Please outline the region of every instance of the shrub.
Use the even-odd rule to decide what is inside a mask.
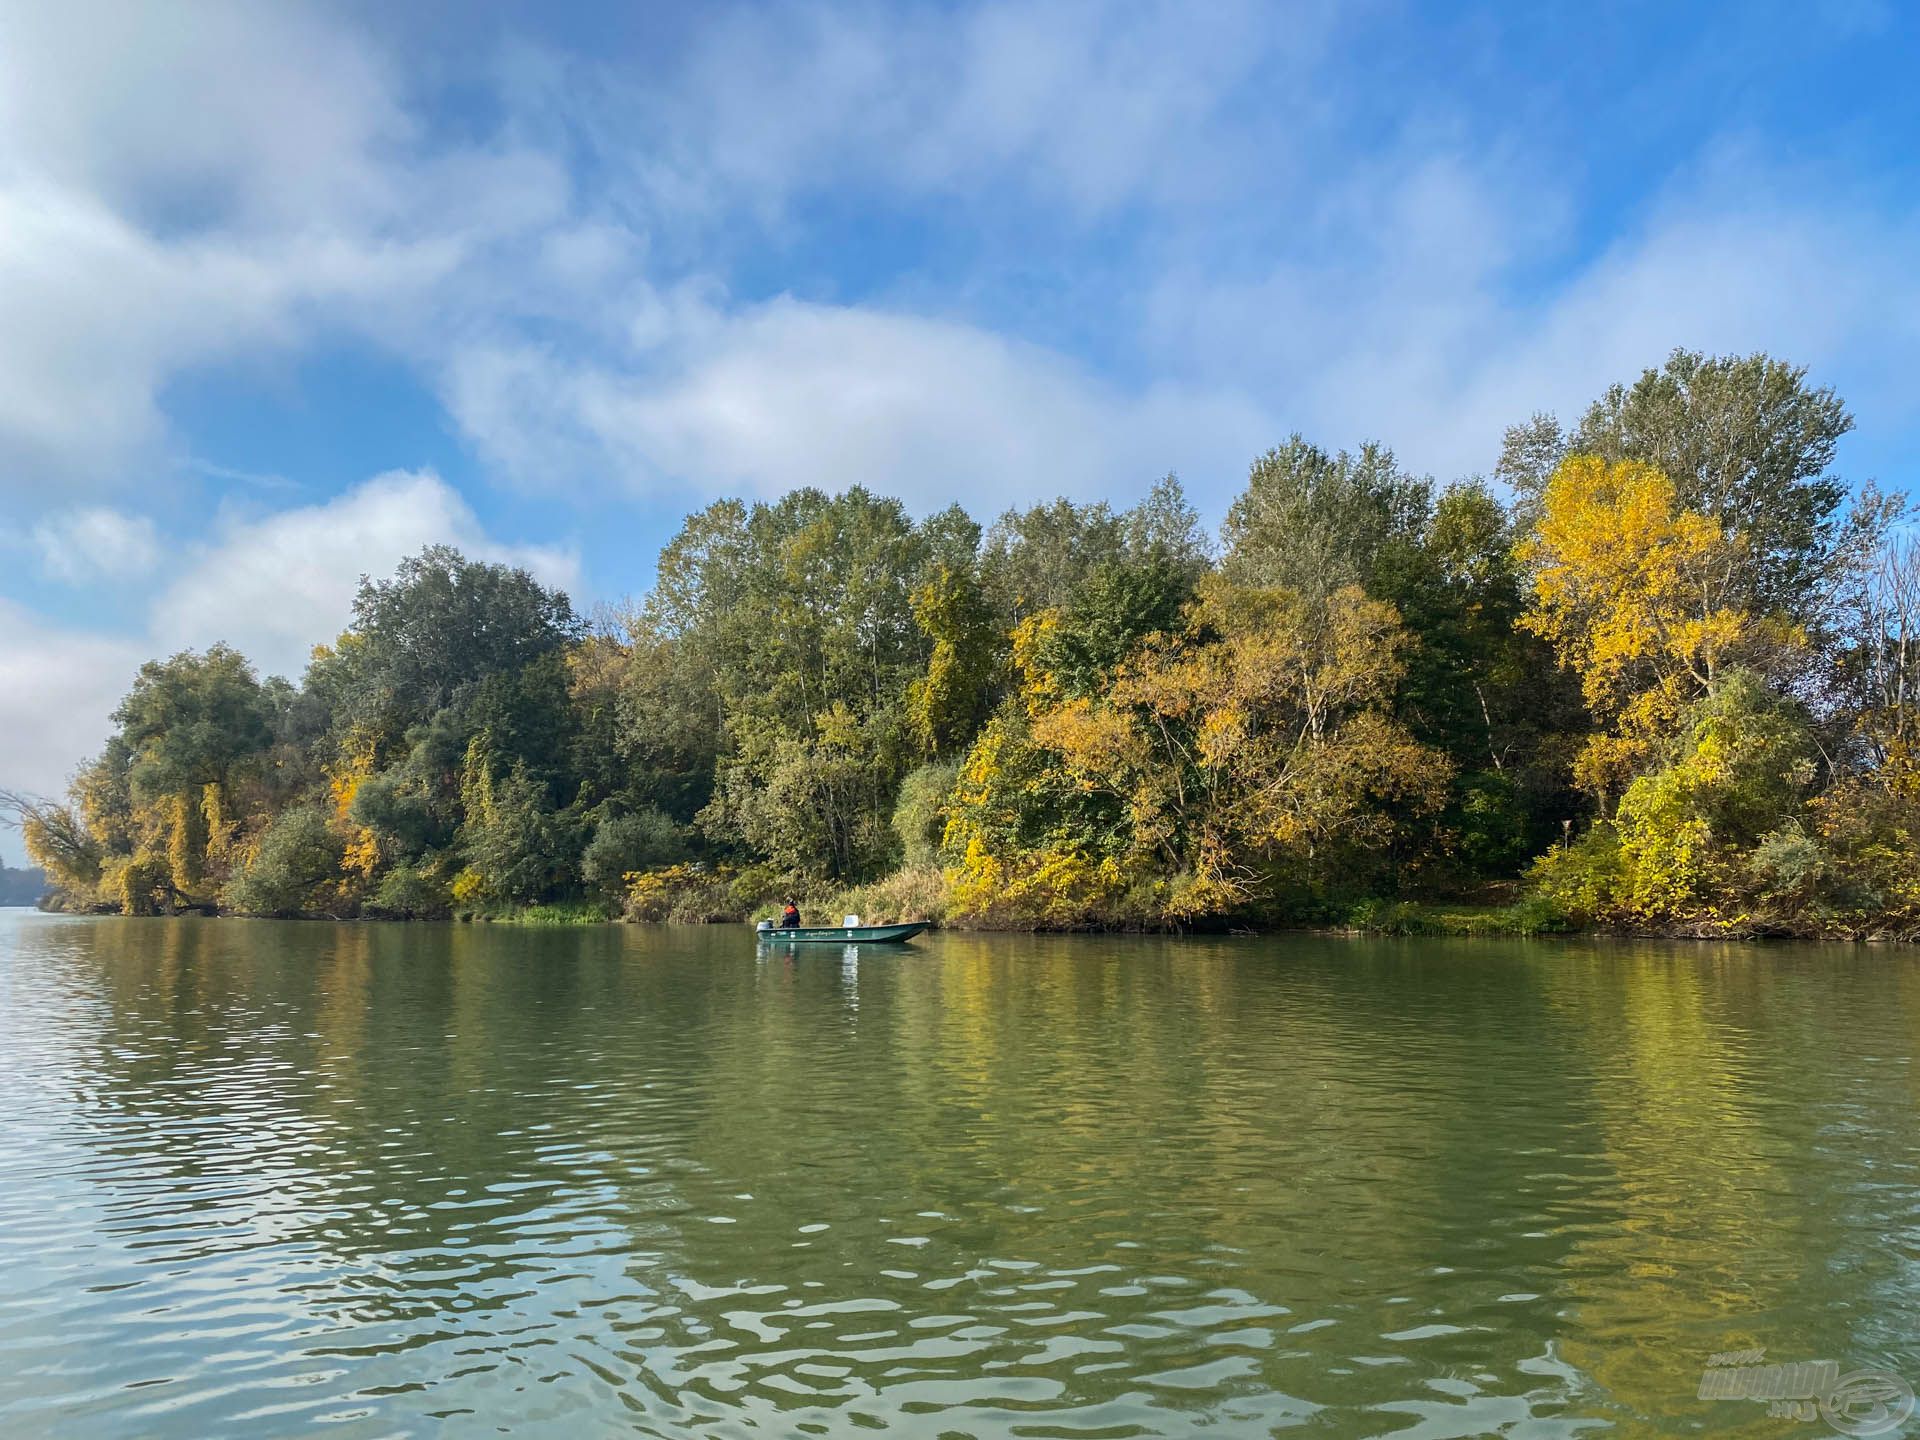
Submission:
[[[599,901],[568,901],[559,903],[538,904],[504,912],[491,918],[498,923],[517,925],[559,927],[607,923],[612,918],[608,905]]]
[[[1558,847],[1535,860],[1528,872],[1529,893],[1557,909],[1560,914],[1581,923],[1612,918],[1620,912],[1629,874],[1621,854],[1618,831],[1602,821],[1570,845]]]
[[[1828,887],[1831,869],[1827,854],[1819,842],[1807,834],[1798,821],[1793,821],[1763,837],[1747,859],[1746,868],[1757,906],[1770,918],[1789,924],[1818,906],[1823,893]]]
[[[1550,899],[1535,894],[1505,907],[1457,908],[1379,899],[1364,901],[1352,909],[1347,920],[1351,928],[1393,935],[1531,936],[1565,932],[1573,927],[1564,912]]]
[[[1145,915],[1130,913],[1126,905],[1143,894],[1140,878],[1115,857],[1098,858],[1068,849],[1046,848],[1005,861],[987,853],[977,837],[970,840],[961,864],[950,872],[950,912],[954,919],[984,928],[1027,929],[1127,928],[1163,922],[1164,903]]]
[[[627,875],[660,867],[685,858],[687,851],[686,837],[681,827],[661,811],[652,808],[600,821],[581,858],[581,874],[587,885],[610,896],[624,893]]]
[[[909,773],[901,783],[891,824],[902,843],[907,868],[933,866],[937,861],[947,822],[947,803],[959,773],[959,761],[953,760],[923,765]]]
[[[1633,781],[1620,802],[1617,819],[1622,861],[1628,874],[1627,909],[1647,918],[1689,918],[1737,891],[1737,858],[1793,815],[1812,776],[1807,730],[1798,710],[1773,697],[1752,672],[1735,670],[1724,677],[1716,691],[1688,710],[1685,729],[1671,764]]]
[[[305,913],[326,908],[341,865],[344,847],[320,806],[308,803],[283,811],[259,837],[245,866],[225,887],[221,897],[224,907],[243,914],[284,915]]]
[[[1423,935],[1443,933],[1444,927],[1421,906],[1413,902],[1376,899],[1361,900],[1348,915],[1348,927],[1359,930],[1396,935]]]
[[[1551,897],[1536,894],[1523,897],[1498,913],[1502,932],[1520,936],[1563,933],[1575,928],[1567,914]]]
[[[687,923],[716,923],[746,920],[747,910],[735,893],[733,873],[725,866],[685,863],[627,875],[623,917],[629,921]]]
[[[382,879],[369,903],[369,909],[388,918],[413,919],[442,918],[450,912],[453,898],[448,885],[435,866],[424,862],[416,866],[402,865],[394,867]]]
[[[1816,799],[1808,809],[1827,861],[1822,881],[1824,927],[1859,937],[1905,939],[1920,935],[1920,799],[1856,781]]]
[[[882,880],[849,889],[822,901],[820,913],[832,920],[849,913],[858,914],[866,924],[942,923],[948,911],[948,886],[944,873],[936,864],[908,865]]]

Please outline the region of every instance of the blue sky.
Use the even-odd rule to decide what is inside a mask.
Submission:
[[[88,4],[27,2],[0,11],[0,783],[51,791],[95,747],[139,658],[225,638],[282,673],[341,627],[355,578],[435,539],[529,565],[589,606],[646,588],[656,550],[684,512],[717,496],[863,483],[926,511],[959,498],[980,516],[1052,494],[1128,501],[1169,469],[1217,517],[1254,454],[1296,429],[1331,447],[1378,438],[1439,479],[1488,470],[1504,427],[1541,408],[1567,415],[1676,346],[1780,353],[1842,390],[1860,423],[1840,455],[1844,475],[1907,488],[1920,421],[1920,246],[1920,10],[1862,0],[1827,5],[965,4]]]

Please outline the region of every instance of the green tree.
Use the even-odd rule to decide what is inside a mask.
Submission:
[[[246,658],[225,645],[215,645],[201,655],[187,650],[167,660],[146,662],[113,717],[128,752],[128,778],[135,799],[150,800],[191,792],[226,780],[236,765],[263,752],[271,741],[271,706]]]
[[[658,809],[647,809],[602,820],[597,826],[581,857],[581,876],[590,887],[609,897],[623,893],[626,874],[655,868],[686,858],[688,839],[680,826]]]
[[[1246,488],[1229,510],[1223,529],[1222,574],[1235,584],[1256,588],[1283,589],[1315,604],[1348,585],[1373,586],[1376,568],[1393,548],[1416,545],[1430,515],[1432,484],[1402,472],[1390,450],[1369,442],[1356,455],[1345,451],[1330,455],[1297,434],[1253,463]]]
[[[1091,570],[1066,606],[1050,613],[1054,622],[1035,632],[1034,662],[1048,673],[1057,692],[1065,696],[1092,696],[1107,686],[1122,663],[1146,637],[1181,629],[1183,609],[1194,593],[1195,575],[1184,565],[1170,557],[1151,557],[1136,561],[1106,561]]]
[[[220,877],[207,875],[208,850],[223,851],[234,833],[228,801],[237,769],[260,758],[272,740],[272,706],[245,657],[228,647],[217,644],[201,655],[190,651],[142,665],[131,690],[114,713],[132,808],[133,853],[151,864],[163,859],[172,891],[183,903],[208,904]]]
[[[1743,544],[1745,559],[1738,572],[1738,604],[1759,613],[1780,613],[1801,624],[1816,621],[1843,562],[1859,542],[1849,531],[1845,485],[1831,470],[1839,440],[1853,428],[1853,418],[1833,389],[1809,384],[1806,369],[1760,354],[1712,357],[1677,348],[1660,368],[1648,368],[1631,384],[1616,384],[1590,406],[1571,435],[1561,435],[1551,417],[1539,416],[1509,432],[1501,466],[1529,513],[1536,513],[1547,479],[1566,454],[1590,454],[1610,463],[1633,460],[1657,468],[1674,482],[1678,506],[1710,516]]]
[[[981,562],[984,587],[1003,629],[1010,631],[1026,617],[1068,603],[1093,567],[1118,560],[1125,555],[1126,525],[1103,501],[1081,506],[1063,498],[1022,511],[1008,510],[988,528],[983,543]]]
[[[735,749],[720,763],[714,798],[698,821],[712,838],[741,846],[791,875],[842,882],[867,878],[892,867],[899,857],[890,822],[898,771],[887,758],[890,738],[884,719],[863,719],[847,705],[835,702],[803,731],[789,731],[770,718],[739,716],[732,730]]]
[[[698,640],[641,633],[630,643],[619,675],[613,713],[614,754],[625,797],[634,804],[658,808],[685,824],[711,800],[716,765],[726,740],[726,704],[716,676],[698,650]]]
[[[353,622],[342,646],[315,659],[321,674],[307,681],[332,689],[337,710],[350,720],[377,723],[383,731],[396,734],[452,702],[464,688],[561,653],[582,631],[564,592],[543,586],[525,569],[469,560],[453,547],[436,544],[403,561],[392,580],[376,581],[363,577],[353,607]]]
[[[454,897],[463,902],[522,905],[549,899],[569,885],[576,873],[580,847],[577,831],[553,809],[545,788],[530,775],[524,762],[516,760],[501,770],[483,735],[472,740],[463,768],[462,793],[464,816],[457,842],[466,866],[454,884]]]
[[[921,747],[930,755],[949,754],[972,737],[995,699],[994,681],[1004,655],[1004,644],[971,563],[959,569],[940,561],[929,578],[911,593],[914,620],[931,645],[924,675],[910,683],[905,699],[908,725]]]
[[[1417,857],[1440,882],[1512,874],[1529,854],[1558,837],[1560,819],[1576,812],[1568,766],[1588,727],[1578,684],[1556,667],[1550,646],[1517,625],[1526,608],[1524,576],[1515,561],[1510,520],[1485,484],[1468,480],[1441,492],[1417,544],[1394,543],[1377,560],[1370,593],[1395,605],[1413,639],[1393,708],[1419,740],[1449,755],[1455,770],[1454,791],[1427,853]]]
[[[1069,606],[1094,572],[1149,562],[1184,573],[1189,586],[1211,566],[1207,539],[1177,477],[1169,475],[1156,482],[1138,505],[1117,514],[1104,501],[1082,506],[1063,499],[1026,509],[1005,511],[987,531],[980,554],[983,589],[1005,632],[1038,613]]]
[[[947,744],[974,719],[975,684],[991,648],[991,634],[977,623],[964,553],[974,534],[963,516],[948,510],[917,526],[899,503],[855,487],[835,497],[809,489],[749,509],[711,510],[670,546],[668,598],[647,608],[634,652],[656,663],[630,676],[634,692],[656,694],[686,675],[686,693],[702,695],[698,713],[667,695],[660,707],[636,708],[630,733],[651,757],[693,756],[690,740],[712,745],[712,794],[697,820],[711,842],[804,873],[863,879],[895,856],[889,823],[897,781],[932,744]]]
[[[908,773],[901,783],[892,820],[893,828],[901,844],[906,865],[925,866],[938,862],[947,824],[949,800],[959,773],[959,761],[931,761]]]

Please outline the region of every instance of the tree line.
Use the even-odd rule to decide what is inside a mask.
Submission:
[[[64,908],[146,914],[196,910],[269,915],[746,918],[786,894],[872,916],[1020,927],[1452,923],[1525,931],[1597,924],[1693,932],[1909,936],[1920,929],[1920,773],[1915,756],[1920,560],[1901,536],[1901,502],[1833,474],[1835,448],[1854,423],[1840,397],[1782,360],[1680,352],[1596,399],[1571,429],[1542,414],[1508,431],[1495,475],[1436,486],[1377,445],[1331,453],[1297,436],[1256,459],[1216,538],[1170,476],[1130,509],[1061,500],[1006,512],[984,529],[958,505],[923,518],[862,487],[703,508],[665,546],[648,596],[590,620],[528,574],[434,546],[359,588],[348,627],[293,682],[259,676],[224,645],[146,663],[116,713],[114,736],[61,800],[7,797]]]
[[[14,868],[0,862],[0,906],[22,907],[35,905],[47,889],[46,878],[39,870]]]

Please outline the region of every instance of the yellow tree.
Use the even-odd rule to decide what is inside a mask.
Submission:
[[[940,563],[929,579],[910,594],[914,623],[931,643],[925,674],[908,685],[905,699],[909,726],[928,755],[947,755],[973,734],[992,693],[998,646],[991,612],[973,573]]]
[[[1739,607],[1747,549],[1713,518],[1679,507],[1673,482],[1661,471],[1646,464],[1576,454],[1561,462],[1546,482],[1536,527],[1520,549],[1533,574],[1534,605],[1521,623],[1553,644],[1562,663],[1579,675],[1588,704],[1613,732],[1592,737],[1576,763],[1575,779],[1605,802],[1648,762],[1654,743],[1693,701],[1713,691],[1721,671],[1736,662],[1764,670],[1801,639],[1789,626]]]
[[[1276,869],[1307,873],[1328,846],[1365,852],[1389,841],[1404,818],[1434,812],[1443,801],[1448,769],[1445,758],[1417,742],[1388,712],[1409,640],[1394,609],[1350,586],[1336,591],[1319,607],[1285,589],[1244,588],[1211,576],[1201,582],[1183,637],[1146,643],[1123,668],[1107,696],[1064,703],[1034,720],[1034,740],[1056,752],[1082,789],[1110,794],[1124,804],[1136,849],[1150,853],[1171,879],[1163,903],[1170,914],[1183,917],[1232,912],[1258,900]]]

